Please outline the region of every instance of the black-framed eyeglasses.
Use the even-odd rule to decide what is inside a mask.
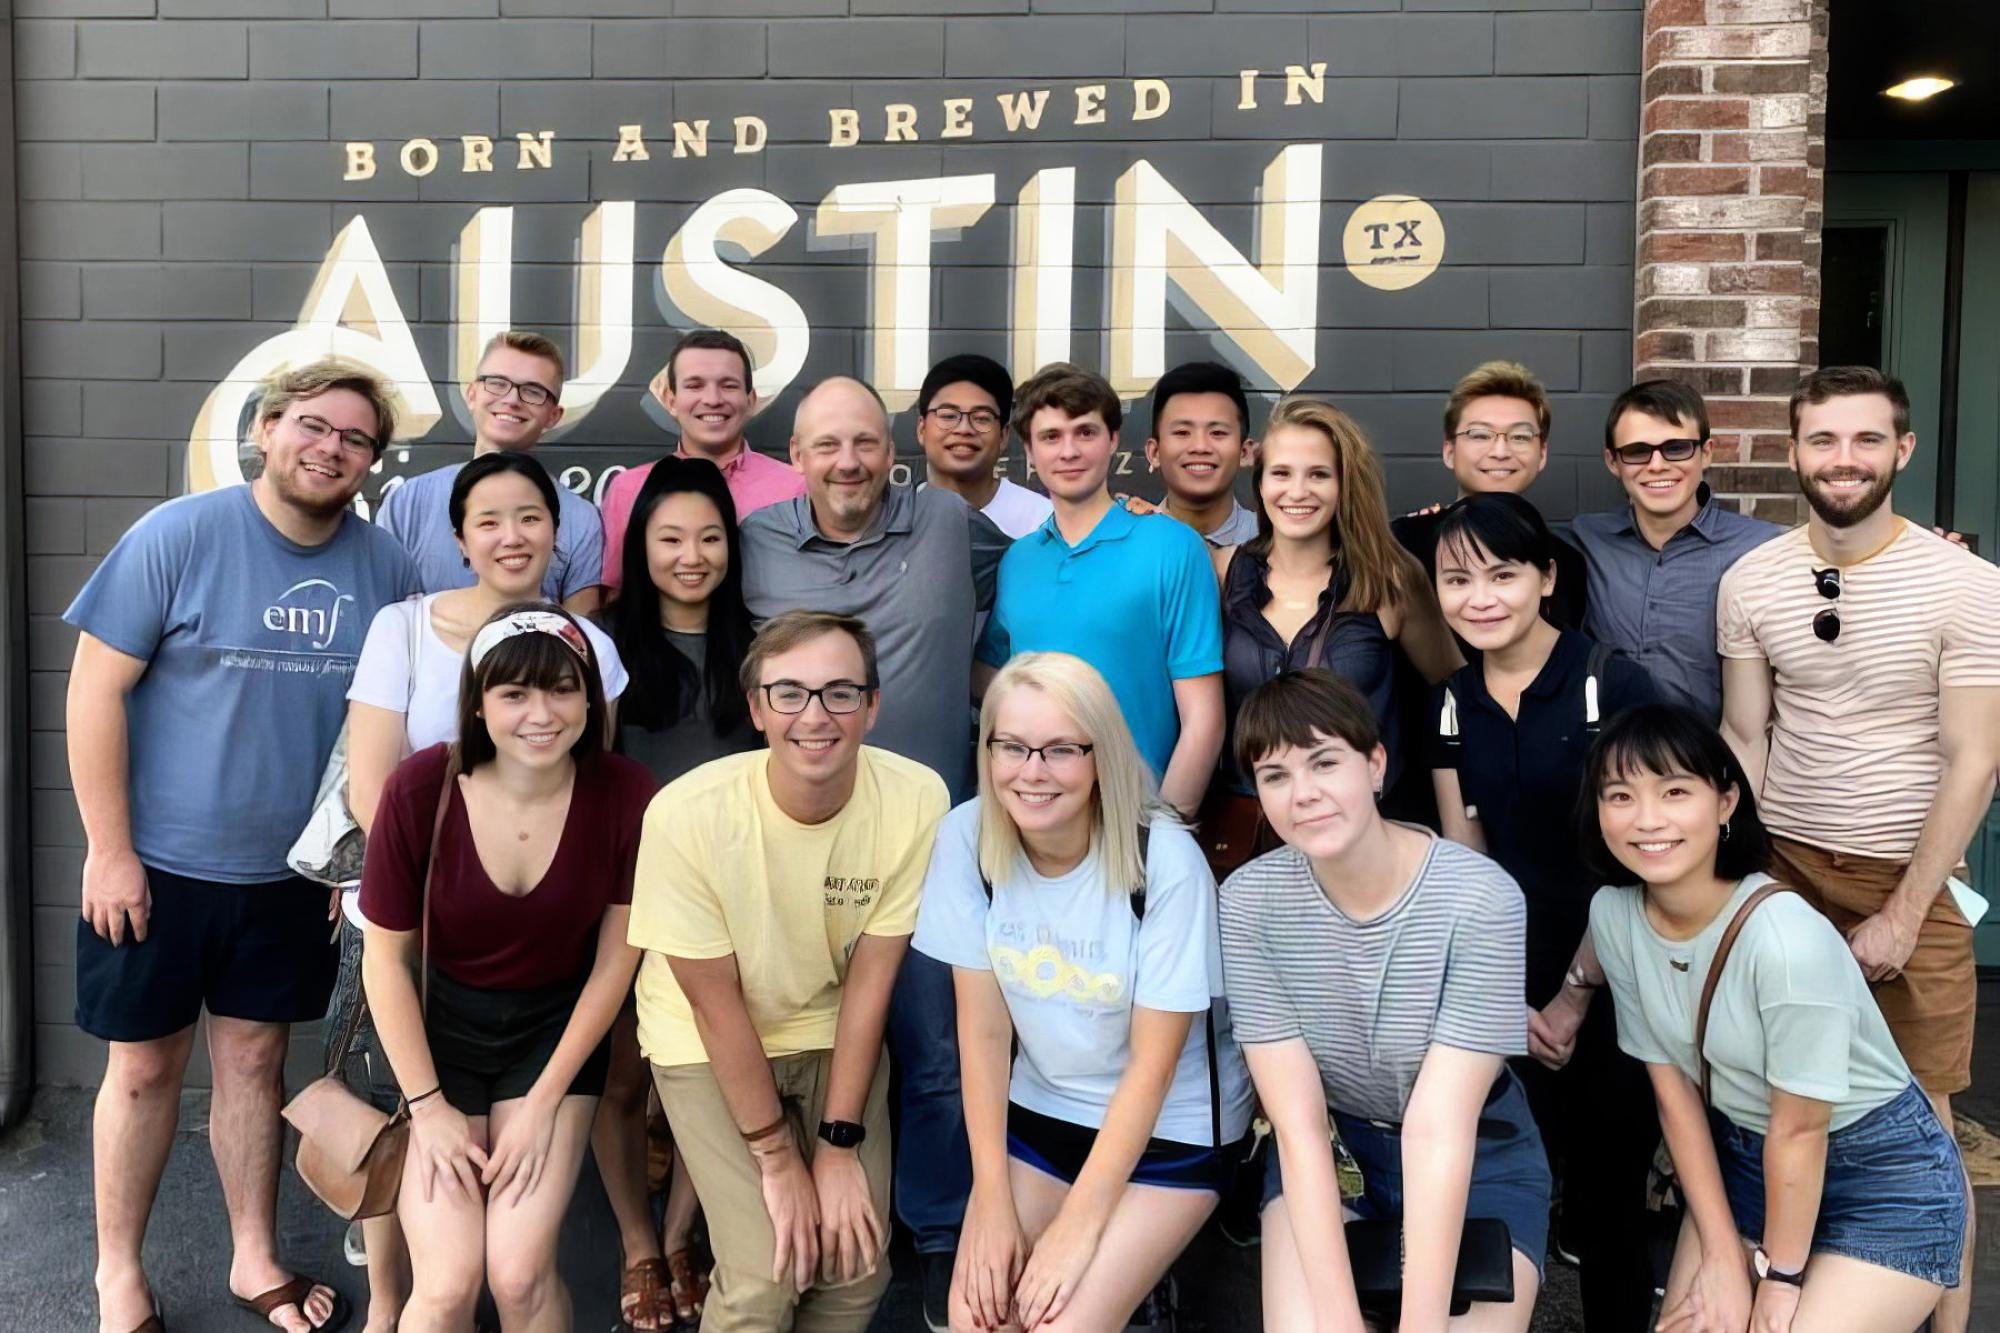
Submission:
[[[833,715],[847,715],[859,711],[869,695],[869,687],[849,681],[836,681],[818,688],[810,688],[792,680],[760,684],[767,705],[781,714],[792,715],[804,712],[815,698],[819,699],[826,712]]]
[[[1831,605],[1816,613],[1812,623],[1813,631],[1820,640],[1830,644],[1836,641],[1840,633],[1841,623],[1836,607]],[[1838,566],[1812,570],[1816,589],[1821,596],[1836,604],[1842,590],[1841,572]]]
[[[1614,447],[1611,451],[1620,464],[1636,467],[1648,465],[1656,452],[1668,462],[1682,462],[1691,459],[1700,448],[1701,440],[1689,438],[1676,438],[1655,442],[1637,441]]]
[[[992,430],[1000,425],[1002,419],[997,411],[981,407],[969,411],[950,405],[929,407],[925,414],[932,417],[947,431],[956,429],[962,422],[968,422],[978,431]]]
[[[545,385],[532,381],[518,381],[506,376],[497,374],[483,374],[475,377],[475,382],[494,398],[504,398],[511,392],[518,393],[521,402],[528,406],[544,406],[556,397],[556,392]]]
[[[1456,432],[1454,438],[1462,438],[1477,445],[1489,445],[1503,438],[1512,448],[1521,449],[1531,448],[1543,438],[1538,430],[1518,429],[1502,433],[1485,426],[1473,426]]]
[[[380,446],[374,437],[358,429],[337,430],[331,423],[315,415],[302,413],[292,418],[299,431],[309,439],[316,442],[337,435],[343,447],[356,452],[376,453]]]
[[[1050,769],[1072,768],[1094,751],[1094,745],[1085,743],[1060,742],[1039,746],[1030,746],[1015,740],[990,737],[985,744],[995,762],[1011,768],[1023,768],[1032,757],[1039,755]]]

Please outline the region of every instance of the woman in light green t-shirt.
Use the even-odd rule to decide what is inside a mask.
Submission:
[[[1828,921],[1794,892],[1774,892],[1750,910],[1714,988],[1702,1051],[1695,1050],[1701,996],[1723,936],[1759,888],[1769,885],[1767,841],[1742,769],[1716,730],[1684,707],[1654,704],[1624,712],[1606,727],[1590,757],[1581,832],[1585,858],[1608,882],[1591,904],[1591,930],[1570,973],[1584,993],[1608,982],[1616,1005],[1620,1047],[1647,1065],[1688,1212],[1666,1289],[1661,1328],[1681,1333],[1748,1329],[1760,1333],[1902,1333],[1920,1326],[1958,1276],[1969,1193],[1956,1148],[1904,1063],[1844,941]]]

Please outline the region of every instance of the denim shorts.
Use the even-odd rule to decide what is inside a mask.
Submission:
[[[1852,1258],[1949,1288],[1958,1285],[1968,1199],[1966,1181],[1956,1144],[1914,1082],[1897,1097],[1828,1137],[1822,1197],[1810,1250]],[[1711,1110],[1710,1119],[1729,1203],[1740,1234],[1753,1243],[1761,1242],[1764,1224],[1763,1136],[1737,1126]]]
[[[1517,1075],[1504,1067],[1480,1113],[1465,1216],[1469,1218],[1497,1218],[1508,1226],[1512,1247],[1533,1262],[1539,1276],[1544,1274],[1553,1183],[1544,1148]],[[1363,1179],[1363,1195],[1345,1206],[1361,1219],[1399,1219],[1404,1215],[1401,1126],[1350,1116],[1335,1109],[1332,1116],[1341,1140],[1358,1165]],[[1282,1171],[1274,1139],[1267,1160],[1263,1203],[1267,1205],[1283,1193]]]

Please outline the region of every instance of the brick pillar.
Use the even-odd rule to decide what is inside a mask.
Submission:
[[[1646,0],[1642,75],[1634,365],[1637,378],[1663,376],[1685,381],[1707,396],[1716,442],[1713,488],[1748,511],[1785,523],[1804,518],[1795,484],[1786,466],[1787,398],[1803,372],[1817,365],[1829,0]]]

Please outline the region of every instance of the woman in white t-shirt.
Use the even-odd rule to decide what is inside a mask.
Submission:
[[[1687,1209],[1666,1291],[1660,1328],[1694,1332],[1749,1329],[1754,1333],[1905,1333],[1920,1326],[1958,1278],[1969,1195],[1957,1149],[1899,1052],[1845,938],[1804,899],[1782,888],[1761,872],[1770,850],[1741,766],[1713,727],[1684,707],[1654,704],[1625,712],[1606,726],[1589,759],[1585,791],[1595,795],[1581,831],[1586,858],[1607,882],[1592,901],[1590,933],[1571,970],[1583,987],[1608,981],[1615,1001],[1620,1046],[1648,1068]],[[1733,926],[1739,930],[1715,978],[1703,1033],[1700,1010],[1721,945]]]
[[[949,1294],[950,1325],[955,1331],[1061,1319],[1061,1327],[1120,1329],[1218,1204],[1229,1146],[1246,1133],[1249,1081],[1224,1008],[1214,886],[1195,838],[1165,810],[1107,685],[1088,664],[1065,653],[1027,653],[1014,658],[987,688],[980,720],[979,796],[954,809],[939,826],[913,946],[954,969],[965,1115],[974,1177]]]
[[[532,455],[500,451],[476,457],[457,473],[449,500],[451,525],[476,580],[474,586],[421,596],[383,608],[371,623],[348,692],[349,809],[364,833],[372,828],[384,784],[405,757],[432,745],[457,740],[457,710],[465,654],[473,636],[504,605],[540,601],[540,585],[554,551],[560,510],[556,484]],[[409,1289],[404,1246],[394,1215],[362,1224],[369,1260],[370,1298],[366,1333],[392,1331]],[[587,620],[579,620],[597,660],[608,711],[628,679],[611,639]],[[349,892],[345,904],[350,922],[358,931],[357,893]],[[643,1181],[636,1194],[643,1206]]]

